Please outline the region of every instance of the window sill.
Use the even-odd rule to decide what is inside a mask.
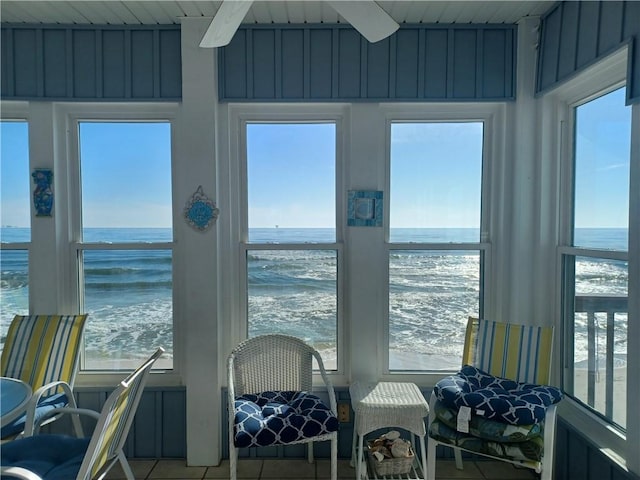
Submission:
[[[76,377],[74,386],[83,388],[86,387],[113,387],[126,378],[130,372],[126,371],[117,372],[116,370],[109,372],[80,372]],[[167,371],[159,371],[152,371],[147,381],[147,386],[153,387],[160,386],[164,386],[171,387],[184,385],[181,376],[171,370]]]
[[[558,406],[558,414],[570,427],[574,429],[613,463],[625,472],[629,472],[626,463],[625,455],[626,447],[626,437],[624,433],[598,416],[588,410],[577,402],[570,398],[565,398]]]

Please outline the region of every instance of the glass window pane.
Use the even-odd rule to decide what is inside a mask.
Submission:
[[[171,128],[169,122],[81,122],[79,126],[82,202],[83,241],[116,243],[135,242],[172,242],[171,147]],[[171,368],[173,355],[172,284],[172,250],[84,250],[84,309],[89,315],[85,340],[84,369],[130,369],[158,346],[163,346],[167,352],[156,364],[156,368]]]
[[[277,230],[270,233],[277,242],[335,242],[336,210],[336,190],[336,126],[332,123],[282,124],[251,123],[247,125],[247,176],[249,241],[254,243],[265,236],[265,229]]]
[[[31,241],[30,215],[31,193],[31,182],[29,162],[28,123],[24,121],[0,121],[0,217],[1,221],[0,232],[0,242],[5,243],[24,243]],[[28,251],[3,249],[0,252],[0,350],[4,345],[4,341],[10,322],[16,314],[29,314],[28,289]]]
[[[147,228],[172,228],[171,163],[170,123],[81,122],[79,126],[82,188],[82,222],[84,233],[95,239],[86,229],[93,228],[128,228],[126,237],[117,237],[120,242],[149,241]],[[111,241],[105,238],[97,240]]]
[[[389,302],[390,306],[389,321],[389,370],[456,370],[460,368],[468,315],[479,315],[480,256],[479,252],[420,250],[394,250],[390,254]]]
[[[390,242],[478,242],[481,213],[481,199],[483,124],[479,122],[459,122],[455,123],[392,123],[391,129],[390,174]]]
[[[2,221],[2,242],[21,241],[30,241],[30,205],[31,201],[28,135],[28,123],[23,121],[0,121],[0,217]],[[15,232],[11,232],[12,227],[22,229],[16,238]]]
[[[29,311],[28,274],[28,252],[24,250],[14,250],[2,249],[0,253],[1,282],[0,295],[0,350],[3,349],[6,336],[10,323],[15,315],[27,315]]]
[[[136,368],[141,359],[145,358],[160,345],[167,351],[156,368],[171,368],[173,355],[172,286],[172,250],[88,250],[83,252],[83,261],[85,285],[84,309],[89,315],[85,333],[85,357],[84,370],[106,370],[129,369]]]
[[[248,282],[248,337],[271,333],[282,333],[292,335],[302,339],[318,350],[322,356],[326,369],[336,370],[337,363],[337,250],[252,250],[247,252]]]
[[[627,327],[628,295],[628,262],[613,260],[575,257],[575,312],[573,322],[573,391],[569,393],[622,427],[626,427]]]
[[[628,250],[627,228],[628,230],[631,121],[631,106],[625,106],[625,88],[622,88],[575,108],[576,123],[575,140],[575,198],[574,245],[583,247]]]

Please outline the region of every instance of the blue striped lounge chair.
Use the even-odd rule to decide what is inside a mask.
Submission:
[[[470,317],[467,324],[463,354],[463,367],[457,374],[444,378],[436,384],[430,398],[427,480],[435,480],[436,446],[441,445],[453,448],[458,469],[463,469],[461,451],[469,452],[533,469],[541,475],[541,480],[552,480],[556,405],[563,397],[561,390],[549,385],[551,372],[551,359],[553,344],[553,327],[522,325],[492,321]]]
[[[48,411],[61,406],[76,406],[72,390],[79,363],[79,356],[87,314],[77,315],[16,315],[10,324],[0,362],[2,376],[20,379],[31,386],[33,395],[25,414],[2,428],[0,435],[3,439],[11,438],[21,434],[30,435],[33,430],[34,422]],[[74,427],[79,428],[78,418],[74,416]]]

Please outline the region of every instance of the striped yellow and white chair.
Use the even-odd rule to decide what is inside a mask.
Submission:
[[[16,478],[26,480],[102,480],[118,461],[128,480],[136,480],[124,454],[123,448],[125,443],[149,374],[154,363],[165,351],[159,347],[154,354],[117,386],[107,399],[100,413],[91,410],[65,407],[51,411],[46,415],[54,415],[58,413],[80,414],[87,415],[97,420],[92,436],[85,438],[79,438],[66,435],[40,434],[38,423],[33,435],[5,443],[0,451],[0,474],[3,478]]]
[[[72,390],[79,363],[79,357],[87,314],[77,315],[16,315],[10,324],[0,360],[0,372],[2,376],[20,379],[31,386],[33,394],[25,414],[2,428],[0,435],[2,439],[10,438],[20,434],[30,435],[33,430],[34,422],[48,411],[61,406],[76,406]],[[74,417],[74,426],[79,429],[80,423]]]
[[[467,324],[462,369],[456,374],[439,381],[434,388],[430,400],[427,480],[435,480],[436,445],[453,447],[458,469],[463,469],[461,451],[469,452],[533,469],[540,474],[542,480],[552,480],[556,404],[564,397],[560,389],[549,386],[553,336],[553,327],[528,326],[483,320],[471,317]]]

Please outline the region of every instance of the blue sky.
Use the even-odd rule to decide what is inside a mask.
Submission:
[[[390,211],[391,227],[478,227],[480,218],[480,193],[482,124],[477,123],[409,124],[392,124]],[[171,227],[170,128],[167,123],[83,123],[80,129],[83,192],[83,223],[85,227],[112,227],[116,226]],[[248,147],[249,226],[254,227],[333,227],[335,223],[335,125],[326,124],[250,124],[247,131]],[[630,107],[624,107],[624,88],[578,108],[576,194],[576,227],[626,227],[628,222],[628,186],[630,130]],[[1,122],[0,211],[2,225],[28,226],[30,206],[27,127],[25,122]]]
[[[580,228],[617,227],[628,227],[629,182],[631,126],[631,107],[624,107],[626,89],[622,88],[577,108],[576,115],[577,134],[576,139],[576,196],[575,227]]]

